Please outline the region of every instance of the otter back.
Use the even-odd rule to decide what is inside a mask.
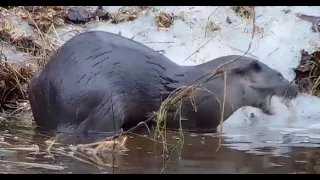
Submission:
[[[139,43],[116,34],[100,31],[92,31],[77,35],[61,46],[39,74],[32,79],[28,90],[31,107],[37,125],[45,129],[56,130],[63,132],[86,132],[91,131],[112,132],[116,132],[123,128],[129,127],[145,119],[148,113],[154,111],[159,105],[161,97],[162,85],[167,83],[166,78],[161,78],[164,72],[169,68],[174,68],[178,66],[161,54]]]

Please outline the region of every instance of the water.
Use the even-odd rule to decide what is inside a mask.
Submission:
[[[161,173],[165,169],[165,173],[182,173],[186,174],[193,173],[316,173],[320,172],[320,151],[309,145],[309,147],[294,147],[284,144],[276,146],[272,145],[261,148],[253,148],[241,151],[239,147],[246,146],[250,146],[251,143],[236,141],[228,141],[222,140],[222,144],[219,149],[219,139],[210,135],[184,134],[184,146],[180,158],[176,150],[172,151],[169,161],[166,164],[162,155],[162,145],[145,136],[141,135],[129,134],[125,146],[129,150],[121,153],[106,153],[100,154],[98,159],[91,156],[84,160],[92,162],[98,162],[108,164],[109,167],[99,167],[80,160],[75,158],[80,156],[76,154],[72,155],[65,150],[65,155],[56,153],[56,151],[51,150],[52,155],[48,155],[46,150],[48,146],[44,142],[50,138],[34,131],[32,126],[11,125],[3,127],[0,134],[0,169],[1,173],[97,173]],[[177,138],[177,133],[170,132],[167,136],[167,140],[168,144],[176,144]],[[58,148],[64,147],[67,148],[70,144],[67,143],[66,139],[60,138],[61,144],[57,145]],[[21,162],[34,163],[39,163],[37,167],[21,164]],[[17,148],[18,146],[23,147],[27,147],[30,149],[18,150],[13,149],[9,150],[6,148]],[[47,168],[43,164],[58,166],[58,169]],[[235,150],[231,147],[237,147]],[[168,146],[169,150],[172,146]]]

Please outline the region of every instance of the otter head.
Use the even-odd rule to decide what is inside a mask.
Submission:
[[[237,76],[236,81],[239,83],[242,90],[242,102],[246,105],[248,105],[259,108],[266,114],[272,115],[273,113],[271,106],[271,97],[274,95],[287,99],[291,99],[296,97],[298,93],[298,87],[283,77],[281,73],[258,61],[256,59],[250,63],[239,68],[232,69],[232,73]]]

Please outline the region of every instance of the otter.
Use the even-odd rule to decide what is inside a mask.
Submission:
[[[156,51],[140,43],[113,33],[101,31],[90,31],[75,36],[66,42],[59,48],[40,72],[32,78],[28,88],[29,101],[36,124],[43,129],[67,133],[107,132],[113,135],[129,129],[149,118],[151,114],[159,108],[162,101],[167,98],[170,93],[181,85],[187,85],[202,76],[210,72],[221,63],[237,58],[234,62],[227,65],[228,73],[227,85],[228,85],[225,115],[224,120],[228,118],[235,110],[243,106],[251,106],[259,108],[265,113],[270,114],[270,97],[276,95],[284,97],[289,93],[291,98],[297,96],[297,90],[296,86],[288,82],[279,72],[252,58],[239,56],[225,56],[200,65],[192,66],[180,66]],[[183,128],[190,130],[197,130],[214,129],[220,122],[220,104],[215,100],[223,98],[223,76],[218,76],[204,84],[204,88],[208,89],[211,93],[200,88],[196,89],[193,94],[197,108],[196,112],[190,102],[185,101],[182,116],[187,120],[183,122]],[[176,128],[178,122],[173,118],[169,118],[167,128]]]

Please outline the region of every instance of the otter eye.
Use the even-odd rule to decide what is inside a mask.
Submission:
[[[262,68],[258,61],[257,60],[253,61],[252,63],[250,63],[249,67],[251,67],[254,71],[259,72],[263,69]]]
[[[234,70],[233,68],[233,72],[236,74],[243,75],[246,73],[244,71],[239,68],[235,68]]]

